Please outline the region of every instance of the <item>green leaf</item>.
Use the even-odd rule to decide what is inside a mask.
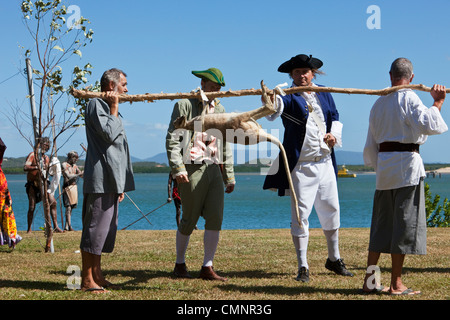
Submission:
[[[64,49],[57,45],[56,45],[52,48],[55,49],[56,49],[62,52],[64,52]]]
[[[81,58],[82,56],[82,54],[80,50],[74,50],[74,52],[72,52],[80,56]]]

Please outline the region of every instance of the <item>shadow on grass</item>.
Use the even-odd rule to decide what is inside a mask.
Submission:
[[[29,290],[39,290],[56,291],[60,291],[66,289],[66,285],[59,282],[38,281],[26,280],[0,280],[0,288],[19,288]]]
[[[450,268],[431,267],[425,268],[404,267],[403,268],[403,274],[412,273],[422,273],[426,272],[435,273],[450,273]],[[360,270],[364,272],[365,272],[366,268],[364,267],[355,267],[355,268],[347,266],[347,268],[351,271]],[[383,273],[389,273],[391,272],[391,268],[385,267],[381,267],[380,270]]]
[[[227,291],[235,291],[245,293],[259,293],[283,295],[297,295],[300,293],[311,294],[316,293],[337,294],[350,295],[359,294],[359,288],[352,289],[334,288],[321,288],[313,286],[304,285],[296,287],[287,287],[279,285],[253,285],[249,286],[233,284],[229,283],[220,283],[217,287],[222,290]],[[105,278],[112,277],[121,277],[128,278],[128,280],[118,283],[122,290],[142,290],[144,286],[148,285],[149,281],[157,279],[178,279],[173,275],[172,270],[104,270]],[[67,285],[65,281],[61,282],[22,280],[0,280],[0,288],[20,288],[28,290],[37,290],[58,291],[67,290]],[[286,272],[273,273],[262,270],[249,270],[233,272],[226,272],[219,270],[217,271],[221,276],[228,277],[231,281],[234,279],[274,279],[286,276]],[[405,268],[403,273],[422,273],[426,272],[435,273],[450,273],[450,268],[431,268]],[[68,277],[71,276],[64,271],[52,271],[49,273],[60,276],[64,275]],[[199,271],[189,272],[193,277],[192,282],[199,278]],[[390,272],[390,268],[381,268],[381,272]],[[351,270],[365,270],[365,268],[358,267]],[[316,275],[323,275],[330,272],[320,272]],[[188,279],[180,279],[183,281],[191,281]]]
[[[269,295],[273,294],[274,295],[297,296],[301,293],[308,294],[315,294],[319,293],[337,295],[335,294],[348,295],[354,295],[359,294],[359,288],[352,289],[334,288],[321,288],[310,286],[306,286],[302,285],[297,287],[288,287],[275,285],[261,286],[252,285],[250,286],[245,286],[230,284],[223,285],[217,286],[218,289],[226,291],[232,291],[251,294],[257,293],[262,294]]]

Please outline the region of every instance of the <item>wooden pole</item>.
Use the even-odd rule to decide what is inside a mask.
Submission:
[[[377,95],[381,96],[386,95],[401,89],[409,89],[430,92],[431,88],[421,84],[415,85],[403,85],[377,90],[366,89],[346,88],[323,87],[309,86],[288,88],[282,90],[287,94],[302,92],[327,92],[332,93],[355,94]],[[171,100],[200,98],[200,92],[181,93],[151,93],[131,95],[123,94],[119,96],[120,102],[141,102],[145,101],[149,102],[153,102],[157,100]],[[262,89],[242,89],[244,90],[231,91],[203,92],[209,99],[225,97],[234,97],[256,95],[262,95]],[[71,93],[74,97],[81,98],[104,98],[105,94],[104,92],[93,92],[85,90],[72,89]],[[267,90],[268,95],[273,94],[275,90]],[[446,93],[450,93],[450,89],[446,89]]]
[[[39,134],[37,124],[37,119],[35,103],[35,98],[32,72],[31,61],[28,57],[26,60],[27,80],[28,87],[29,91],[30,104],[32,120],[34,136],[34,147],[38,146],[37,145],[38,139]]]

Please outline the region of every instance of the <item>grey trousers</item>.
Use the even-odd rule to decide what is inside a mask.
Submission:
[[[384,253],[405,254],[426,254],[426,219],[424,189],[424,183],[422,179],[418,186],[412,186],[389,190],[375,190],[370,236],[369,251]]]
[[[108,193],[106,194],[84,194],[82,213],[83,227],[80,245],[80,249],[91,254],[100,255],[103,253],[110,253],[114,250],[118,221],[118,207],[119,203],[118,199],[119,195],[115,193]]]

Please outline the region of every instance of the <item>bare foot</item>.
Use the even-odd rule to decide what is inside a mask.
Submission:
[[[90,288],[82,288],[81,290],[84,292],[94,293],[95,294],[106,293],[111,292],[107,290],[102,287],[92,287]]]
[[[405,286],[405,289],[395,290],[390,289],[389,292],[392,295],[417,295],[422,293],[420,291],[416,291],[410,288],[406,288]]]

